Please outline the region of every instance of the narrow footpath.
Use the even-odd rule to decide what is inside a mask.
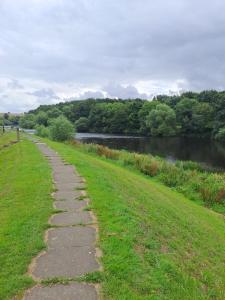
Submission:
[[[85,210],[89,202],[85,197],[85,183],[73,166],[66,164],[55,151],[51,150],[47,145],[32,138],[42,153],[47,157],[52,168],[55,190],[53,195],[54,201],[54,208],[61,211],[59,213],[52,215],[49,221],[51,228],[45,233],[45,239],[47,247],[46,251],[42,251],[32,262],[29,268],[29,272],[32,277],[37,283],[34,287],[26,291],[23,300],[95,300],[99,299],[99,287],[95,285],[71,281],[67,285],[61,284],[59,279],[69,280],[77,278],[88,273],[100,270],[100,265],[98,261],[99,252],[96,248],[97,230],[95,224],[95,218],[92,212]],[[47,285],[42,284],[42,280],[48,280],[59,283]]]

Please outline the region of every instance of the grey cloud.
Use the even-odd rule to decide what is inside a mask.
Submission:
[[[129,85],[125,87],[121,85],[117,84],[108,84],[104,89],[107,93],[109,98],[110,97],[114,98],[116,97],[124,99],[130,98],[134,99],[137,98],[148,99],[149,97],[147,94],[143,93],[139,93],[136,87]]]
[[[41,98],[45,98],[60,99],[55,93],[52,89],[48,88],[43,88],[38,90],[37,90],[33,92],[27,92],[28,95],[37,96],[35,97]]]
[[[7,85],[8,88],[11,89],[23,89],[24,88],[22,84],[20,84],[18,80],[14,79],[12,79]]]

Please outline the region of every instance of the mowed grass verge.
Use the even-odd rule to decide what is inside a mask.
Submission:
[[[142,174],[137,171],[127,169],[114,162],[84,152],[69,145],[47,141],[49,145],[53,148],[68,162],[75,165],[81,175],[87,179],[87,192],[92,200],[91,205],[98,218],[100,231],[100,239],[99,244],[103,252],[102,262],[104,269],[102,280],[103,299],[127,300],[136,299],[169,299],[173,300],[188,299],[193,300],[202,299],[225,299],[225,270],[224,266],[225,252],[225,243],[224,234],[225,230],[224,217],[192,202],[180,194]]]
[[[16,132],[14,131],[10,131],[3,134],[4,133],[0,132],[0,150],[2,149],[3,145],[9,144],[11,142],[16,141]]]
[[[26,140],[20,142],[2,150],[0,157],[0,300],[9,299],[18,293],[22,293],[23,290],[33,284],[32,279],[26,274],[28,266],[32,258],[44,248],[43,235],[47,225],[47,221],[52,211],[52,201],[50,195],[52,190],[51,171],[48,164],[35,145]],[[5,141],[7,137],[5,134]]]

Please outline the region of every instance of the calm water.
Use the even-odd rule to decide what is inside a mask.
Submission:
[[[76,138],[86,143],[96,143],[104,145],[114,149],[125,149],[131,151],[142,153],[150,153],[167,159],[172,161],[179,160],[190,160],[202,163],[211,167],[225,169],[225,144],[218,143],[209,139],[201,138],[180,138],[176,137],[164,138],[153,138],[135,137],[115,135],[103,134],[77,133]]]

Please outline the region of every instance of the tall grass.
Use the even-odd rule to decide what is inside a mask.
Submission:
[[[78,142],[71,142],[76,147],[80,147],[85,151],[109,159],[118,161],[123,165],[133,167],[148,176],[154,177],[159,181],[167,186],[175,189],[191,199],[205,204],[205,205],[214,209],[217,211],[225,213],[225,174],[207,171],[198,163],[190,161],[178,161],[174,164],[161,158],[150,155],[147,155],[129,152],[124,150],[114,150],[104,146],[95,144],[82,144]]]

